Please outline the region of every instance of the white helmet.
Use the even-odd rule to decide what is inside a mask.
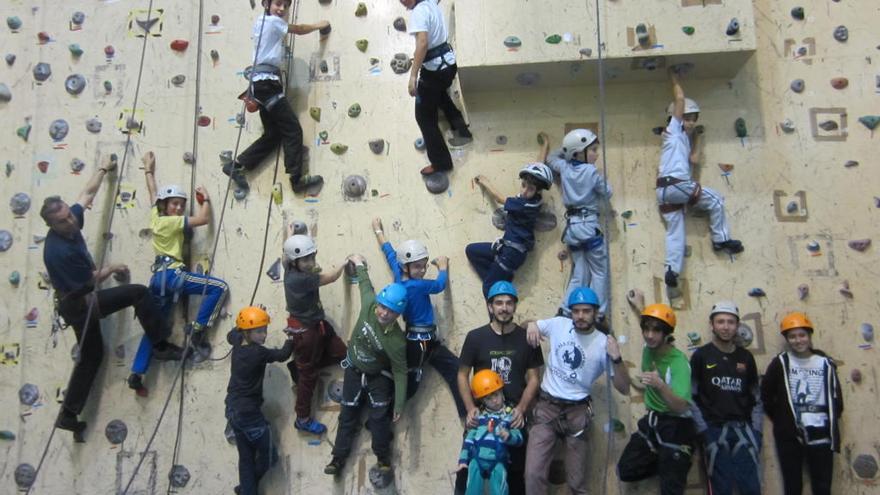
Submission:
[[[428,250],[424,244],[417,240],[408,240],[403,242],[397,252],[397,259],[399,263],[403,265],[425,259],[429,258]]]
[[[537,181],[539,189],[548,189],[551,187],[553,180],[553,174],[551,169],[547,165],[537,162],[527,164],[520,172],[518,177],[523,178],[525,176],[529,176]]]
[[[306,235],[298,235],[300,234],[289,237],[283,244],[283,251],[286,257],[292,261],[315,253],[317,250],[316,246],[312,238]]]
[[[693,100],[689,98],[685,98],[685,103],[684,110],[683,114],[698,113],[700,112],[700,108],[698,104]],[[675,102],[673,101],[668,104],[666,112],[667,116],[671,116],[673,114]]]
[[[597,136],[591,131],[587,129],[574,129],[565,135],[562,142],[562,150],[566,160],[571,160],[575,153],[582,151],[598,140]]]
[[[171,198],[181,198],[185,200],[188,198],[186,192],[184,192],[182,187],[174,184],[169,184],[159,189],[156,196],[157,200],[163,200]]]
[[[735,302],[727,300],[723,300],[718,302],[713,305],[710,315],[710,321],[717,314],[724,313],[734,315],[738,320],[740,317],[740,315],[738,307]]]

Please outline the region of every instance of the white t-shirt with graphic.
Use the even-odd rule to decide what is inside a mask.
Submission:
[[[797,422],[804,427],[824,427],[828,425],[829,417],[827,412],[825,359],[821,356],[815,354],[805,359],[798,358],[789,353],[790,366],[788,378],[791,398],[795,411],[798,416]]]
[[[595,330],[588,334],[581,334],[576,331],[571,319],[562,316],[549,319],[536,321],[541,335],[549,338],[550,343],[547,362],[541,386],[542,390],[556,398],[574,401],[582,400],[590,395],[593,382],[605,372],[607,336]]]
[[[443,14],[438,4],[438,0],[423,0],[412,9],[411,14],[408,32],[413,35],[422,32],[426,32],[427,36],[427,48],[430,49],[440,45],[448,41],[448,32]],[[438,70],[441,61],[439,56],[429,60],[426,58],[423,62],[423,67],[428,70],[433,71]],[[448,65],[452,65],[456,63],[454,52],[450,51],[443,55],[443,58]]]

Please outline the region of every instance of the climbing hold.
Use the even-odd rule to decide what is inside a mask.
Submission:
[[[846,168],[850,168],[855,167],[859,165],[859,162],[855,160],[849,160],[844,163],[844,167]]]
[[[857,384],[861,383],[862,379],[862,374],[860,370],[856,368],[851,371],[850,376],[851,380],[855,383]]]
[[[91,118],[86,121],[86,128],[89,132],[94,133],[100,133],[101,129],[102,129],[102,125],[101,121],[96,118]]]
[[[106,58],[113,58],[115,54],[115,48],[111,45],[106,45],[104,49],[104,53]]]
[[[360,198],[365,192],[367,187],[365,178],[359,175],[350,175],[344,179],[343,186],[343,192],[347,198]]]
[[[14,194],[10,200],[10,208],[13,214],[17,216],[24,215],[29,209],[31,205],[31,201],[30,197],[27,193],[19,192]]]
[[[366,39],[359,39],[355,41],[356,48],[357,47],[361,52],[365,52],[367,50],[369,43],[370,42]]]
[[[411,69],[412,62],[408,55],[404,53],[396,53],[390,63],[392,70],[396,74],[402,74],[407,72]]]
[[[791,16],[796,20],[803,20],[804,18],[804,11],[803,7],[798,6],[791,8]]]
[[[33,76],[36,81],[41,82],[46,80],[50,77],[51,73],[51,67],[48,63],[40,62],[33,68]]]
[[[170,469],[168,476],[171,486],[175,488],[182,488],[186,486],[190,479],[190,474],[188,470],[184,465],[176,464]]]
[[[319,132],[318,135],[321,140],[321,141],[326,143],[329,137],[329,133],[325,130]]]
[[[14,169],[14,165],[9,161],[7,161],[5,165],[5,174],[8,179],[11,175],[11,174]]]
[[[179,39],[175,39],[170,44],[170,48],[175,51],[182,52],[186,50],[189,44],[189,42],[185,40]]]
[[[762,297],[766,297],[766,292],[761,288],[756,288],[749,289],[748,294],[749,296],[758,298]]]
[[[24,489],[30,488],[34,483],[36,475],[36,469],[31,464],[23,463],[17,466],[14,472],[14,479],[18,487]]]
[[[515,78],[516,82],[522,86],[534,86],[540,79],[540,74],[536,72],[526,72],[518,74]]]
[[[832,87],[839,90],[844,89],[848,86],[848,79],[844,77],[835,77],[837,78],[832,78],[830,82]]]
[[[42,31],[37,33],[38,40],[40,44],[44,44],[52,40],[50,36],[47,32]]]
[[[839,126],[837,122],[833,120],[826,120],[819,123],[818,127],[826,131],[834,131],[839,129]]]
[[[319,107],[312,107],[308,110],[310,115],[314,120],[319,122],[321,119],[321,108]]]
[[[279,256],[270,266],[266,272],[266,275],[272,280],[278,282],[281,278],[282,273],[281,266],[281,259]]]
[[[81,11],[77,11],[72,14],[71,19],[71,23],[76,26],[81,26],[84,22],[85,18],[85,14]]]
[[[37,162],[37,168],[40,172],[44,174],[48,172],[47,171],[49,166],[49,162],[44,160],[42,161]]]
[[[348,146],[344,144],[340,143],[333,143],[331,146],[331,151],[336,154],[338,155],[342,155],[343,154],[348,150]]]
[[[843,280],[845,281],[842,281],[840,286],[839,291],[843,296],[849,299],[853,299],[853,293],[850,287],[848,280]]]
[[[872,342],[874,338],[874,330],[873,326],[869,323],[862,323],[860,326],[860,332],[862,337],[864,341],[868,342]]]
[[[841,25],[836,27],[833,34],[834,39],[840,42],[846,42],[848,39],[848,29],[845,25]]]
[[[70,163],[70,167],[72,172],[74,173],[78,173],[82,171],[85,167],[85,163],[81,160],[78,158],[73,158]]]
[[[185,75],[181,74],[180,74],[173,76],[171,79],[171,83],[176,86],[180,86],[184,83],[186,79]]]
[[[405,19],[402,17],[397,17],[393,22],[393,26],[395,30],[402,32],[405,32],[407,28]]]
[[[277,205],[281,205],[283,201],[283,191],[280,183],[277,182],[273,184],[272,196],[273,202]]]
[[[683,33],[689,36],[694,34],[696,29],[692,26],[683,26],[682,29]]]
[[[786,119],[779,124],[782,131],[786,133],[791,133],[795,131],[795,125],[791,119]]]
[[[65,88],[68,93],[72,95],[79,95],[84,89],[86,85],[86,81],[83,75],[77,74],[72,74],[66,78],[65,83]]]
[[[790,84],[790,88],[793,92],[798,93],[800,93],[804,91],[805,87],[805,83],[803,79],[794,79]]]
[[[211,17],[211,25],[215,26],[219,24],[220,20],[220,16],[216,14],[213,14]]]
[[[431,194],[440,194],[448,190],[450,184],[448,174],[441,172],[437,172],[423,177],[426,188]]]
[[[5,440],[15,440],[16,438],[15,434],[12,432],[8,430],[0,430],[0,439]]]
[[[30,131],[32,127],[29,122],[22,126],[16,129],[16,135],[23,139],[26,143],[28,140]]]
[[[16,59],[16,55],[11,53],[5,55],[5,61],[7,65],[12,66],[14,63]]]
[[[562,37],[557,34],[553,34],[545,38],[545,42],[549,44],[558,44],[562,41]]]
[[[861,252],[863,252],[869,248],[871,244],[872,240],[867,238],[863,239],[852,240],[848,241],[848,246],[852,249]]]
[[[18,287],[20,283],[21,279],[20,273],[17,271],[12,271],[9,276],[8,279],[9,283],[14,287]]]
[[[233,195],[235,199],[240,201],[245,199],[248,193],[248,191],[244,189],[237,188],[233,191]]]
[[[500,230],[504,231],[506,227],[507,216],[506,212],[501,206],[494,211],[492,216],[491,221],[494,227]]]
[[[866,480],[872,480],[877,476],[878,470],[878,464],[875,458],[869,454],[859,454],[853,462],[852,465],[853,470],[859,478]]]
[[[343,381],[338,379],[332,381],[328,384],[327,391],[327,396],[331,401],[339,403],[342,399]]]
[[[361,107],[358,103],[354,103],[349,107],[348,112],[347,111],[349,117],[355,118],[359,116],[361,112]]]
[[[80,46],[80,45],[76,43],[73,43],[68,46],[68,48],[71,54],[74,58],[78,58],[82,56],[84,52],[84,51]]]
[[[737,18],[732,18],[727,26],[726,31],[726,35],[731,36],[736,35],[740,31],[740,26],[739,22]]]
[[[380,154],[384,151],[385,147],[385,143],[384,139],[374,139],[369,141],[369,147],[371,151],[375,154]]]
[[[592,49],[588,47],[584,47],[584,48],[579,49],[579,54],[587,57],[591,57],[592,53]]]
[[[19,29],[22,25],[22,23],[21,19],[17,16],[9,16],[11,17],[7,17],[7,25],[10,29],[14,31]]]
[[[635,33],[637,37],[638,44],[644,47],[648,46],[650,41],[650,37],[646,26],[644,23],[640,23],[636,26]]]
[[[514,36],[509,36],[504,39],[503,43],[505,47],[512,48],[517,48],[522,45],[522,41],[518,37]]]
[[[326,60],[322,60],[319,65],[319,69],[321,73],[325,74],[329,72],[329,66]]]
[[[859,122],[867,128],[872,131],[880,124],[880,115],[866,115],[858,118]]]
[[[193,153],[189,151],[183,153],[182,160],[183,158],[184,163],[191,165],[195,164],[195,157]]]
[[[736,136],[742,139],[743,138],[747,137],[747,129],[745,120],[741,116],[735,120],[735,128]]]
[[[49,134],[53,141],[58,142],[65,138],[69,131],[69,124],[63,119],[55,119],[50,125],[49,130]]]
[[[696,346],[701,341],[701,337],[699,333],[697,332],[688,332],[686,335],[691,346]]]
[[[362,2],[359,2],[356,8],[355,15],[355,16],[359,17],[363,17],[367,15],[367,13],[368,13],[366,4]]]
[[[220,58],[219,53],[216,49],[212,49],[210,52],[210,56],[213,63],[217,64]]]
[[[372,486],[378,490],[382,490],[387,488],[393,483],[394,477],[394,471],[390,466],[386,465],[383,466],[375,465],[370,468],[368,477]]]
[[[725,174],[729,174],[733,171],[735,167],[733,164],[723,163],[719,163],[718,165],[720,170]],[[624,216],[624,218],[629,218],[625,216]],[[624,214],[626,213],[625,211]]]
[[[197,121],[197,125],[201,127],[206,127],[210,126],[212,121],[210,117],[203,115],[198,117]]]
[[[495,141],[497,145],[501,145],[502,146],[507,144],[508,140],[507,136],[503,135],[499,135],[498,137],[497,135]]]
[[[424,140],[421,136],[414,141],[414,146],[416,150],[420,151],[424,151],[426,147]]]
[[[124,442],[128,433],[127,425],[122,421],[118,419],[113,419],[105,426],[105,435],[109,442],[114,445],[118,445]]]
[[[747,324],[740,322],[737,329],[737,334],[735,338],[737,345],[743,347],[747,347],[753,342],[754,338],[754,333],[752,329]]]
[[[0,102],[9,102],[12,98],[12,94],[10,88],[4,83],[0,83]]]
[[[567,248],[560,250],[557,254],[557,259],[562,262],[568,260],[570,256],[570,254]]]
[[[38,402],[40,394],[38,387],[35,385],[30,383],[26,383],[21,386],[18,393],[19,397],[20,403],[27,406],[32,406]]]
[[[807,245],[807,250],[812,253],[817,253],[821,250],[821,246],[820,245],[817,241],[813,240],[814,241],[810,241]]]

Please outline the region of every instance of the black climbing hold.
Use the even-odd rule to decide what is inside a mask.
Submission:
[[[798,298],[802,301],[806,299],[809,295],[810,290],[808,285],[806,284],[802,284],[798,286]]]
[[[749,347],[753,341],[754,337],[754,333],[750,327],[747,324],[740,322],[737,330],[737,334],[735,338],[736,344],[742,347]]]
[[[128,433],[127,425],[122,421],[118,419],[113,419],[105,426],[105,436],[110,443],[114,445],[118,445],[124,442]]]
[[[186,79],[185,75],[181,74],[176,75],[171,78],[171,83],[176,86],[180,86],[184,83]]]
[[[737,137],[742,138],[740,139],[747,137],[747,129],[745,120],[741,117],[736,119],[735,124],[735,130]]]
[[[146,33],[150,33],[151,28],[159,21],[159,17],[155,17],[153,18],[149,18],[145,20],[136,19],[136,24],[143,29]]]
[[[395,74],[402,74],[407,72],[411,69],[412,61],[406,53],[396,53],[390,63],[392,70]]]
[[[65,138],[69,131],[69,126],[67,122],[63,119],[56,119],[50,124],[49,129],[49,134],[53,141],[58,142]]]
[[[861,252],[865,251],[871,246],[872,242],[870,238],[863,239],[857,239],[848,241],[848,247],[854,250]]]
[[[423,177],[427,190],[433,194],[440,194],[448,190],[449,184],[449,178],[446,172],[436,172],[434,173]]]
[[[740,31],[740,26],[739,22],[737,18],[732,18],[727,26],[726,31],[726,35],[731,36],[736,35]]]
[[[26,383],[20,387],[18,394],[19,396],[20,403],[27,406],[32,406],[38,402],[40,394],[38,387],[35,385],[30,383]]]
[[[405,32],[407,28],[405,19],[402,17],[397,17],[393,22],[393,26],[395,30],[402,32]]]
[[[23,463],[17,466],[14,472],[14,479],[18,487],[24,489],[30,488],[34,483],[36,475],[36,469],[31,464]]]
[[[855,160],[849,160],[844,163],[844,167],[846,168],[850,168],[855,167],[859,165],[859,162]]]
[[[824,130],[829,132],[834,131],[839,129],[839,126],[837,122],[833,120],[827,120],[818,124],[818,127]]]
[[[382,490],[389,487],[394,482],[394,470],[389,466],[385,466],[375,465],[369,469],[369,479],[374,488]]]
[[[189,481],[191,476],[188,470],[184,465],[176,464],[171,469],[168,475],[171,486],[175,488],[184,488]]]
[[[45,81],[50,77],[51,73],[51,66],[47,63],[43,62],[39,62],[33,69],[33,76],[36,81],[41,82]]]
[[[869,323],[862,323],[860,326],[860,333],[862,337],[865,342],[872,342],[874,338],[874,330],[873,326]]]
[[[378,139],[370,140],[368,144],[371,151],[375,154],[380,154],[384,151],[385,147],[385,143],[384,139]]]
[[[846,42],[848,39],[848,29],[845,25],[841,25],[834,29],[833,35],[834,39],[840,42]]]
[[[84,22],[85,18],[85,14],[81,11],[77,11],[72,14],[71,19],[71,23],[76,26],[81,26]]]
[[[281,278],[281,258],[277,258],[268,269],[266,273],[267,276],[274,281],[279,281]]]
[[[356,8],[355,15],[355,16],[359,17],[363,17],[367,15],[367,13],[368,13],[366,4],[362,2],[359,2]]]
[[[507,136],[503,135],[499,135],[498,137],[497,135],[495,141],[497,145],[502,145],[500,146],[506,145],[508,141]]]
[[[650,41],[650,37],[646,26],[644,23],[640,23],[635,27],[635,32],[637,39],[638,44],[644,47],[649,46]]]
[[[796,20],[803,20],[805,15],[803,7],[798,6],[791,8],[791,16]]]
[[[346,197],[351,198],[360,198],[365,192],[367,187],[365,178],[359,175],[350,175],[344,179],[343,186],[343,192]]]
[[[31,201],[30,197],[27,193],[19,192],[14,194],[10,200],[10,208],[13,214],[17,216],[24,215],[29,209],[31,205]]]
[[[11,233],[7,230],[0,230],[0,252],[4,252],[8,250],[12,246],[13,242],[13,238]]]
[[[758,298],[762,297],[766,297],[766,293],[763,289],[759,288],[753,288],[748,291],[748,295],[751,297],[755,297]]]
[[[189,151],[185,152],[184,153],[182,159],[185,163],[191,165],[195,164],[195,157],[193,153]]]
[[[84,168],[85,167],[85,163],[81,160],[78,158],[73,158],[70,163],[70,167],[72,172],[77,173],[81,172]]]
[[[86,85],[86,81],[84,77],[80,74],[71,74],[65,81],[65,88],[68,93],[72,95],[77,95],[81,93],[84,89]]]
[[[878,470],[878,464],[876,459],[870,454],[859,454],[853,462],[852,465],[853,470],[859,478],[866,480],[872,480],[877,476]]]
[[[10,88],[4,83],[0,83],[0,102],[9,102],[12,98],[12,94]]]
[[[359,116],[362,110],[361,105],[360,107],[359,103],[353,103],[349,108],[347,112],[349,117],[355,118]]]
[[[340,403],[342,399],[343,381],[339,379],[331,381],[328,385],[327,390],[327,395],[328,399],[334,402]]]
[[[794,79],[790,84],[790,89],[796,93],[800,93],[804,91],[805,87],[805,83],[803,79]]]
[[[86,121],[86,128],[89,132],[94,133],[100,133],[101,129],[102,129],[102,125],[101,121],[96,118],[91,118]]]
[[[7,65],[12,66],[14,63],[16,59],[16,55],[11,53],[5,55],[5,61]]]
[[[298,220],[294,220],[291,224],[291,229],[294,235],[308,235],[308,228],[304,221]]]

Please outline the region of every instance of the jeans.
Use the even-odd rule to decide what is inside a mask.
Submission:
[[[512,281],[515,272],[525,261],[527,254],[506,245],[497,250],[493,247],[493,243],[485,242],[481,243],[474,243],[466,245],[466,256],[483,283],[484,298],[493,284],[499,280]]]
[[[239,457],[238,463],[240,495],[257,495],[260,481],[270,467],[276,464],[279,458],[272,436],[270,426],[261,412],[257,411],[240,412],[227,408],[226,416],[234,433]]]
[[[103,358],[104,348],[100,324],[100,319],[130,306],[134,307],[135,315],[150,342],[160,343],[170,335],[170,327],[166,324],[147,287],[139,284],[127,284],[82,295],[72,294],[61,298],[58,305],[58,311],[65,321],[73,327],[80,349],[80,360],[75,366],[72,372],[62,407],[70,413],[78,415],[83,409]],[[89,314],[90,301],[93,297],[94,303]]]
[[[709,426],[705,433],[707,465],[713,495],[733,495],[733,486],[737,486],[739,495],[761,495],[759,456],[761,445],[761,434],[753,431],[749,424],[740,422],[729,422],[722,426]]]
[[[263,134],[243,152],[236,159],[237,163],[247,170],[254,170],[271,152],[275,151],[279,144],[283,146],[285,170],[295,182],[303,175],[303,135],[301,126],[286,97],[278,101],[268,110],[261,105],[259,112],[263,128]],[[270,80],[264,80],[253,83],[253,89],[254,97],[262,102],[267,102],[274,96],[283,92],[283,88],[280,81]]]
[[[436,335],[434,339],[423,341],[407,340],[406,352],[407,356],[407,364],[409,369],[407,389],[407,400],[415,395],[421,382],[424,364],[430,364],[439,373],[450,388],[460,418],[466,417],[467,411],[461,398],[457,385],[457,375],[459,367],[459,358],[440,342],[436,340]]]
[[[345,369],[338,429],[332,455],[345,460],[351,452],[354,439],[360,427],[360,412],[365,402],[369,402],[369,428],[372,435],[372,449],[378,460],[382,462],[390,463],[391,451],[391,410],[394,391],[394,384],[392,379],[380,373],[372,375],[363,374],[351,366]]]
[[[415,103],[415,117],[422,134],[428,158],[436,171],[448,171],[453,169],[452,159],[443,136],[438,126],[439,116],[438,110],[442,109],[452,128],[457,129],[466,127],[461,113],[452,101],[448,93],[449,88],[457,73],[457,65],[452,65],[437,71],[420,70]]]
[[[320,369],[327,366],[339,364],[346,356],[347,348],[345,344],[337,335],[329,322],[322,321],[310,327],[294,330],[294,358],[287,364],[292,380],[297,384],[295,411],[298,418],[307,418],[311,416],[311,407],[313,394]]]

